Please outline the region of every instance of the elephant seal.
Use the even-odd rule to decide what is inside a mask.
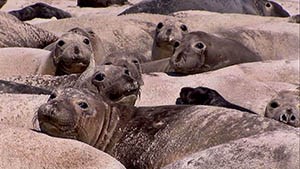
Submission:
[[[0,12],[0,18],[1,22],[0,27],[0,32],[2,32],[0,35],[0,47],[24,47],[39,48],[43,48],[54,42],[58,39],[58,37],[52,33],[42,29],[21,21],[15,17],[9,14],[4,12]]]
[[[135,13],[143,13],[162,14],[167,15],[178,11],[193,10],[204,10],[213,12],[228,13],[236,13],[258,15],[265,16],[286,17],[290,16],[288,12],[282,8],[282,6],[275,2],[266,0],[246,0],[248,1],[240,0],[182,0],[150,0],[146,1],[143,1],[127,9],[119,14],[120,15]]]
[[[0,0],[0,9],[6,4],[7,0]]]
[[[120,5],[124,5],[124,4],[128,3],[128,0],[77,0],[77,6],[82,7],[106,7],[116,4]]]
[[[296,127],[300,127],[300,90],[298,89],[296,90],[285,90],[281,91],[270,101],[266,107],[265,112],[265,117],[271,118],[286,124]]]
[[[101,150],[111,155],[121,162],[126,168],[135,169],[157,169],[180,159],[188,155],[211,147],[239,139],[278,129],[292,129],[288,126],[263,117],[230,109],[210,106],[178,106],[140,107],[124,106],[110,103],[101,97],[97,97],[91,93],[74,88],[70,88],[61,92],[57,93],[56,97],[52,98],[38,109],[37,117],[42,132],[46,133],[52,136],[75,139],[84,142]]]
[[[0,80],[0,94],[5,93],[14,93],[31,94],[41,94],[50,95],[52,92],[49,90],[43,88],[27,85],[26,84],[22,84],[10,81]]]
[[[67,12],[49,5],[44,3],[39,2],[29,6],[27,6],[20,10],[9,11],[9,15],[10,14],[14,16],[20,20],[23,21],[31,20],[35,18],[46,18],[46,19],[50,18],[55,17],[58,19],[68,18],[72,17],[70,13]],[[1,3],[0,5],[1,7]]]
[[[127,68],[130,72],[132,77],[136,79],[138,81],[139,85],[143,85],[144,83],[142,77],[141,62],[143,62],[146,60],[144,56],[137,53],[119,52],[113,52],[106,57],[103,63],[105,65],[110,65],[121,66]]]
[[[190,32],[184,36],[181,42],[175,42],[174,45],[175,50],[170,60],[170,65],[176,72],[184,74],[192,74],[210,71],[218,69],[236,64],[250,62],[260,61],[263,59],[255,53],[250,50],[242,44],[238,42],[233,40],[220,37],[200,31],[195,32]]]
[[[185,105],[183,104],[192,105],[207,105],[216,106],[234,109],[241,111],[244,111],[249,113],[256,114],[258,114],[250,110],[237,105],[231,103],[224,98],[216,91],[212,89],[204,87],[190,88],[192,87],[183,87],[180,92],[180,96],[176,101],[176,105]]]
[[[188,27],[184,24],[179,22],[175,22],[168,19],[167,19],[162,22],[159,22],[156,27],[154,39],[152,49],[152,54],[151,59],[153,60],[157,60],[165,58],[169,58],[172,56],[174,49],[174,44],[176,41],[180,41],[182,39],[183,35],[188,33]]]
[[[294,23],[298,23],[299,25],[300,21],[300,14],[296,15],[294,15],[289,18],[289,22]]]

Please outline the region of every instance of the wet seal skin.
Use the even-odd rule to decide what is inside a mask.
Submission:
[[[162,14],[167,15],[178,11],[195,10],[202,10],[214,12],[227,13],[236,13],[256,15],[264,16],[285,17],[289,17],[289,14],[282,6],[275,2],[266,0],[217,0],[162,0],[149,0],[147,1],[143,1],[137,4],[136,4],[122,12],[118,15],[130,14],[135,13],[143,13]]]
[[[271,118],[280,122],[296,127],[300,127],[300,89],[295,89],[297,90],[285,90],[281,91],[270,101],[266,107],[265,112],[265,117]]]
[[[224,98],[216,91],[212,89],[204,87],[190,88],[192,87],[183,87],[180,92],[180,96],[176,101],[176,105],[205,105],[222,107],[239,110],[240,111],[249,112],[247,113],[258,114],[256,113],[243,107],[231,103]]]

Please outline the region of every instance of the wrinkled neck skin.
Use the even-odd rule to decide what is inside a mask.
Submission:
[[[141,64],[142,69],[142,73],[160,72],[171,72],[175,71],[171,68],[170,63],[170,58],[164,58],[166,59],[162,59],[154,61],[148,62]]]

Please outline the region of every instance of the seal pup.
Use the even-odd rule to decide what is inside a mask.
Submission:
[[[183,35],[188,33],[188,27],[184,24],[176,21],[176,22],[167,19],[163,21],[158,23],[156,27],[154,39],[152,49],[152,54],[151,59],[153,60],[157,60],[165,58],[169,58],[172,56],[174,49],[174,44],[176,41],[180,41],[182,39]]]
[[[226,109],[218,107],[174,105],[170,106],[148,107],[142,107],[124,106],[110,103],[106,100],[100,97],[95,97],[92,93],[81,91],[75,88],[71,88],[57,93],[56,97],[51,99],[40,107],[37,114],[38,121],[40,125],[41,131],[55,137],[69,138],[79,140],[97,148],[111,155],[120,161],[126,168],[135,169],[157,169],[162,167],[190,154],[224,143],[269,131],[273,131],[277,129],[291,129],[286,125],[280,124],[275,121],[259,116],[230,109]]]
[[[256,113],[243,107],[231,103],[224,98],[216,91],[212,89],[204,87],[190,88],[192,87],[182,87],[180,93],[180,97],[176,99],[176,105],[185,105],[183,104],[192,105],[207,105],[223,107],[227,108],[234,109],[241,111],[243,111],[254,114],[258,114]]]
[[[236,13],[258,15],[265,16],[286,17],[290,16],[288,12],[282,8],[282,6],[275,2],[266,0],[246,0],[248,1],[240,0],[150,0],[146,1],[143,1],[139,3],[132,6],[119,14],[120,15],[135,13],[143,13],[162,14],[167,15],[178,11],[193,10],[204,10],[213,12],[226,13]]]
[[[300,89],[295,89],[297,90],[284,90],[279,92],[267,105],[265,111],[265,117],[271,118],[280,122],[296,127],[300,127]]]
[[[184,36],[181,42],[175,42],[174,45],[175,50],[170,60],[170,65],[176,72],[184,74],[193,74],[210,71],[237,64],[241,63],[261,61],[262,59],[260,56],[250,50],[242,44],[238,42],[233,40],[220,37],[200,31],[195,32],[190,32]]]
[[[129,2],[127,1],[129,0],[77,0],[77,6],[82,7],[107,7],[115,4],[120,5],[124,5]]]
[[[65,11],[49,5],[45,3],[40,2],[32,5],[28,6],[25,7],[20,10],[15,10],[7,12],[22,21],[24,21],[31,20],[35,18],[43,18],[48,19],[54,17],[55,17],[58,19],[69,18],[73,16],[69,13]],[[1,3],[0,5],[1,7]]]

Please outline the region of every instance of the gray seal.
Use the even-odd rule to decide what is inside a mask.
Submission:
[[[127,9],[118,15],[121,15],[135,13],[143,13],[162,14],[167,15],[178,11],[193,10],[204,10],[213,12],[228,13],[236,13],[258,15],[265,16],[286,17],[290,16],[288,12],[282,8],[282,6],[275,2],[266,0],[246,0],[248,1],[242,0],[150,0],[146,1],[143,1]]]

